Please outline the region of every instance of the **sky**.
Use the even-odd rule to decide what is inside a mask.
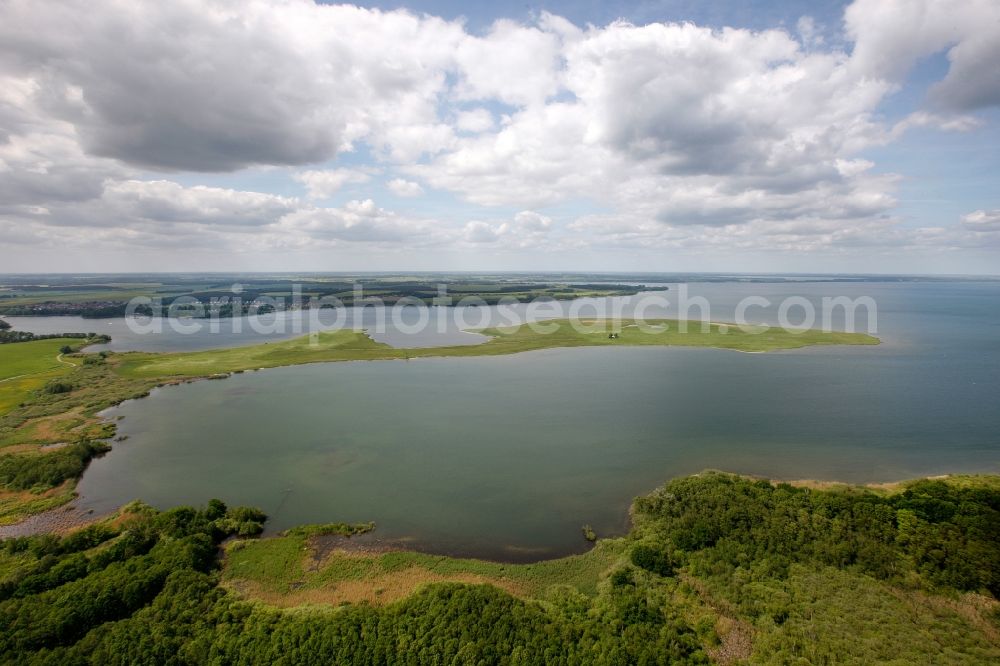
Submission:
[[[505,270],[825,272],[841,273],[1000,274],[1000,3],[996,0],[856,0],[852,2],[669,0],[657,2],[391,2],[352,6],[300,0],[52,0],[0,0],[0,272]]]

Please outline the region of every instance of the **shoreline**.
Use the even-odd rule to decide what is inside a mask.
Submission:
[[[115,423],[102,413],[129,401],[148,397],[151,391],[166,386],[190,383],[208,379],[224,379],[243,372],[311,364],[367,360],[414,360],[422,358],[481,358],[514,355],[537,351],[615,347],[641,348],[646,347],[673,347],[761,353],[831,346],[878,346],[882,341],[874,336],[855,334],[857,342],[844,341],[778,345],[769,350],[738,349],[733,347],[707,344],[685,344],[685,340],[664,339],[651,342],[609,344],[602,336],[591,343],[589,338],[565,331],[567,319],[546,320],[559,326],[551,345],[538,345],[538,334],[525,340],[500,335],[501,329],[471,329],[467,331],[490,336],[491,340],[479,345],[429,347],[425,348],[395,348],[375,342],[364,328],[359,333],[365,344],[358,348],[329,345],[321,351],[359,357],[309,357],[309,348],[299,348],[310,336],[272,344],[266,343],[255,345],[271,353],[284,344],[287,356],[272,364],[260,365],[261,358],[240,358],[243,353],[256,347],[235,347],[186,353],[153,353],[137,352],[113,354],[118,360],[110,371],[123,379],[150,382],[141,394],[135,394],[107,405],[95,414],[99,423]],[[59,507],[28,516],[23,521],[0,526],[0,538],[45,533],[58,533],[84,526],[101,518],[77,507],[78,496]],[[120,372],[122,361],[139,360],[141,370],[143,360],[155,367],[156,360],[173,357],[191,363],[189,356],[230,353],[238,358],[217,360],[221,368],[200,368],[198,373],[154,374],[144,378],[141,374]],[[677,325],[679,320],[657,320],[669,325]],[[500,347],[487,345],[498,339],[502,341]],[[78,366],[60,358],[60,362],[74,367]],[[796,335],[791,341],[802,342]],[[382,356],[386,348],[391,352]]]
[[[22,521],[5,525],[0,525],[0,540],[46,534],[64,535],[115,515],[120,511],[122,506],[109,513],[99,514],[92,509],[85,510],[75,506],[76,498],[63,505],[32,515]]]
[[[435,548],[412,537],[381,538],[376,530],[355,536],[326,535],[309,538],[319,539],[323,549],[362,554],[378,554],[394,552],[413,552],[433,556],[507,564],[530,564],[584,554],[593,547],[593,542],[576,552],[531,558],[506,558],[477,556],[454,548],[446,549]],[[92,509],[83,509],[75,505],[79,496],[66,504],[31,516],[20,522],[0,526],[0,541],[5,539],[50,534],[62,536],[117,515],[128,503],[122,505],[109,512],[97,513]],[[666,478],[663,483],[676,479],[721,472],[749,479],[767,481],[773,485],[787,484],[796,487],[820,491],[848,490],[852,489],[891,494],[899,491],[908,484],[922,480],[974,479],[993,478],[1000,488],[1000,472],[950,473],[921,476],[882,482],[854,483],[835,480],[809,479],[781,479],[749,474],[741,474],[714,469],[707,469],[700,472]],[[624,518],[624,532],[618,535],[601,536],[598,541],[621,538],[627,535],[632,523],[632,501]],[[288,529],[269,534],[265,533],[259,539],[281,538]],[[654,492],[659,486],[646,492]]]

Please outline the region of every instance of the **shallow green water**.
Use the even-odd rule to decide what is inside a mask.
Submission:
[[[381,540],[405,540],[424,550],[514,559],[549,557],[585,548],[580,529],[587,522],[603,535],[623,532],[630,500],[672,477],[712,467],[773,477],[884,481],[945,472],[1000,470],[1000,338],[993,290],[911,294],[887,302],[879,324],[887,344],[873,348],[830,348],[761,355],[678,348],[560,349],[506,357],[348,363],[282,368],[158,390],[149,398],[112,409],[128,439],[90,467],[79,485],[82,506],[104,511],[138,497],[162,507],[217,498],[260,506],[272,516],[271,530],[307,522],[375,520]]]

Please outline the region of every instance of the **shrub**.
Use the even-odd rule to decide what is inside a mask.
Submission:
[[[638,544],[633,549],[630,556],[631,562],[638,567],[661,576],[672,576],[674,573],[674,567],[669,557],[666,552],[659,548],[644,544]]]
[[[45,454],[13,454],[0,456],[0,484],[12,490],[27,490],[39,487],[55,487],[67,480],[80,476],[91,458],[106,451],[111,447],[102,442],[83,441]]]
[[[71,383],[55,380],[51,380],[43,386],[43,391],[48,394],[59,394],[71,392],[74,387]]]
[[[622,587],[628,585],[634,585],[635,583],[631,569],[625,568],[615,569],[609,577],[610,582],[613,587]]]

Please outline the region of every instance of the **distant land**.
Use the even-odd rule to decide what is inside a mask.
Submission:
[[[584,297],[626,296],[649,290],[661,290],[670,284],[696,282],[709,283],[884,282],[997,281],[1000,277],[972,276],[841,274],[666,273],[528,272],[464,273],[460,272],[284,273],[200,273],[0,274],[0,316],[81,316],[87,318],[122,317],[131,298],[158,299],[164,311],[143,305],[132,310],[138,314],[164,314],[173,303],[172,315],[226,317],[249,312],[263,313],[291,307],[308,307],[333,298],[345,306],[355,305],[359,298],[376,298],[389,305],[401,302],[449,305],[468,298],[490,306],[502,302],[526,302],[538,299],[565,300]],[[440,301],[443,293],[452,300]],[[302,303],[292,303],[297,294]]]

